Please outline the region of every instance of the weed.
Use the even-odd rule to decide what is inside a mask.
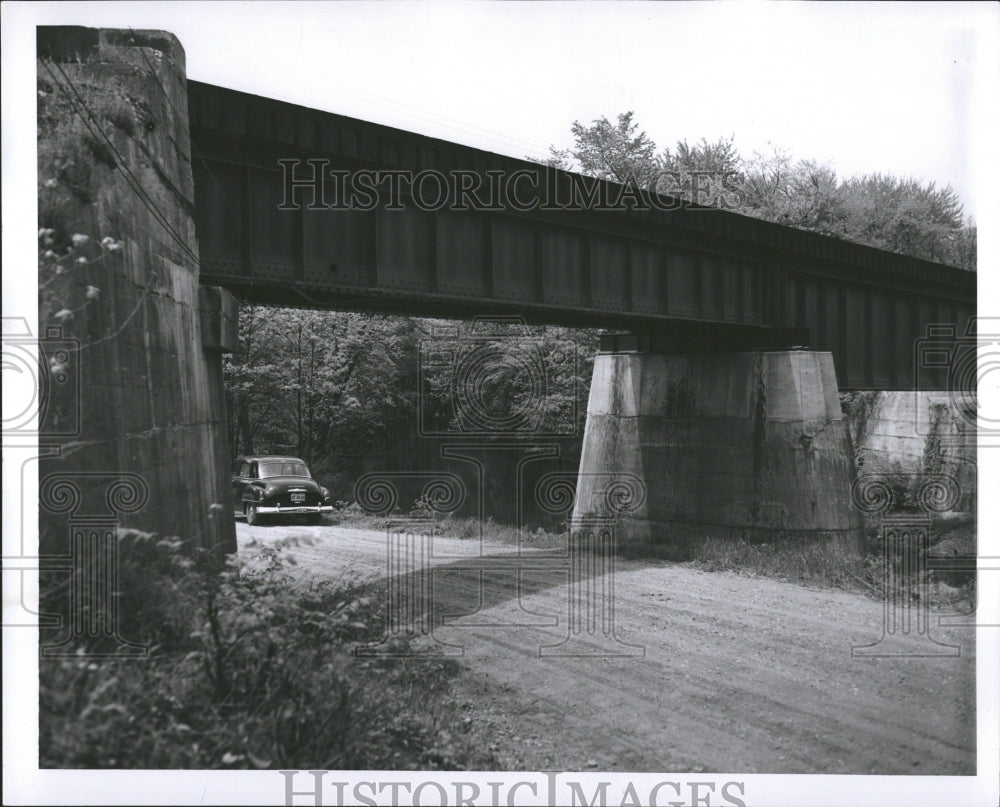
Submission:
[[[271,548],[256,557],[221,562],[206,553],[186,553],[180,541],[126,530],[119,539],[123,636],[153,643],[153,653],[145,660],[103,660],[84,657],[40,662],[40,766],[45,767],[108,768],[239,768],[396,769],[489,767],[492,761],[456,728],[443,694],[460,668],[451,660],[430,658],[415,662],[354,658],[353,646],[380,638],[384,601],[359,585],[315,584],[305,590],[291,586],[282,548]]]
[[[881,558],[875,555],[863,555],[847,552],[827,545],[788,542],[783,544],[753,543],[746,541],[729,541],[712,538],[693,548],[691,560],[700,567],[710,571],[734,571],[813,585],[863,591],[872,594],[880,592],[882,568]]]
[[[882,556],[881,538],[876,528],[868,536],[867,550],[863,553],[849,552],[832,545],[788,542],[770,544],[709,539],[691,548],[689,559],[694,565],[709,571],[728,571],[746,575],[767,577],[808,585],[853,591],[879,598],[883,597],[883,576],[886,563],[896,564],[897,558]],[[975,575],[967,572],[947,573],[924,570],[913,573],[903,584],[913,597],[929,596],[933,605],[971,610],[976,598]],[[928,555],[975,553],[974,524],[965,519],[937,519],[932,526],[932,544]]]

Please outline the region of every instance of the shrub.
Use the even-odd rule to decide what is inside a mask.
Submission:
[[[702,568],[711,571],[735,571],[824,586],[863,591],[876,594],[881,591],[882,561],[877,555],[860,555],[825,545],[787,542],[779,545],[775,544],[709,539],[692,549],[692,560]]]
[[[293,585],[282,548],[269,548],[244,561],[220,562],[206,555],[186,556],[180,542],[130,531],[121,535],[119,603],[129,608],[120,632],[128,638],[152,643],[151,656],[138,661],[86,658],[100,646],[81,647],[77,658],[40,662],[40,763],[41,767],[200,768],[248,768],[397,769],[485,767],[491,764],[466,737],[452,729],[449,709],[441,696],[460,667],[446,659],[357,659],[351,651],[357,643],[378,640],[384,623],[383,599],[356,585],[314,584],[305,589]]]

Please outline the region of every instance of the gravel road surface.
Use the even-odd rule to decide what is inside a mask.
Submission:
[[[439,537],[434,539],[433,574],[399,576],[399,584],[433,581],[434,640],[440,652],[457,654],[465,667],[453,695],[474,722],[487,727],[498,758],[511,769],[867,774],[973,774],[975,770],[975,661],[972,629],[931,625],[932,637],[960,648],[960,656],[913,657],[941,650],[919,637],[892,639],[883,649],[906,652],[908,657],[852,658],[851,646],[875,643],[883,633],[883,603],[857,594],[699,569],[683,564],[618,560],[614,575],[583,574],[580,586],[594,585],[598,601],[612,602],[608,583],[613,580],[615,635],[608,637],[599,624],[569,641],[570,575],[565,557],[549,557],[503,544]],[[315,543],[290,549],[303,579],[387,579],[387,536],[384,532],[331,526],[269,525],[252,527],[236,522],[241,554],[253,554],[253,541],[266,544],[301,535]]]

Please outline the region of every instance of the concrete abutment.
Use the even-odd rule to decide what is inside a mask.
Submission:
[[[101,473],[138,476],[149,490],[140,508],[120,512],[121,524],[183,536],[206,546],[236,549],[229,498],[224,398],[220,356],[235,342],[233,299],[227,292],[199,286],[184,50],[172,35],[162,32],[40,28],[39,33],[39,228],[53,228],[65,244],[77,233],[91,236],[86,269],[75,269],[77,300],[40,305],[40,326],[60,325],[63,335],[79,342],[65,368],[72,383],[50,395],[48,416],[60,455],[41,462],[40,476],[68,473],[84,491],[83,500],[97,506],[106,501]],[[622,538],[684,544],[713,536],[768,541],[787,536],[855,545],[861,538],[860,519],[849,498],[854,465],[848,428],[839,404],[831,354],[771,349],[718,353],[606,352],[596,358],[575,516],[603,515],[623,504]],[[885,397],[858,451],[867,468],[891,467],[907,451],[922,469],[935,462],[959,468],[963,491],[975,491],[975,452],[945,446],[940,436],[950,429],[943,415],[928,423],[925,439],[913,440],[905,429],[912,416]],[[61,510],[47,520],[56,538],[42,552],[65,553],[67,515]],[[97,245],[105,236],[122,244],[120,251],[103,253]],[[99,297],[88,302],[78,293],[93,286]],[[642,493],[614,484],[624,479],[638,483]],[[774,344],[802,344],[783,332]]]
[[[977,409],[975,392],[962,391],[909,391],[855,392],[849,401],[852,411],[849,418],[859,474],[887,479],[898,491],[918,487],[921,482],[932,477],[946,478],[956,512],[975,513],[977,508]]]
[[[616,518],[619,542],[657,544],[682,557],[693,545],[708,538],[743,539],[755,542],[801,541],[820,542],[859,551],[862,543],[862,521],[850,498],[855,469],[847,423],[841,412],[832,355],[804,350],[758,350],[745,352],[707,353],[601,352],[595,362],[573,519]],[[642,490],[619,503],[608,493],[615,479],[639,485]]]
[[[237,550],[231,505],[222,355],[235,347],[237,306],[228,291],[200,285],[184,51],[175,36],[161,31],[38,28],[39,316],[44,361],[64,355],[48,384],[39,443],[52,449],[38,464],[41,556],[76,558],[79,534],[112,536],[119,526],[181,538],[186,544],[223,554]],[[65,351],[49,357],[45,336],[49,341],[68,345]]]

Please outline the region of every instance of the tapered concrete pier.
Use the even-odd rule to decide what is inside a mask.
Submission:
[[[650,542],[683,552],[706,538],[745,539],[756,542],[807,541],[860,549],[862,538],[861,517],[851,500],[854,465],[849,432],[840,407],[832,354],[802,350],[759,350],[744,352],[712,353],[600,352],[595,361],[574,514],[575,519],[613,514],[615,505],[608,480],[618,474],[642,481],[646,494],[635,498],[639,505],[617,515],[619,542]]]

